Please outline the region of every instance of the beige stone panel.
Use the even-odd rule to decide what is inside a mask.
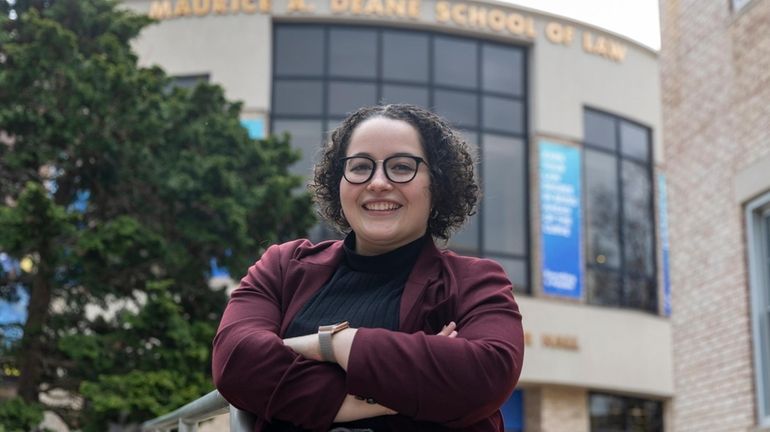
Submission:
[[[525,332],[529,334],[530,344],[526,346],[521,381],[523,385],[550,384],[638,394],[665,398],[674,395],[671,329],[669,319],[637,311],[578,304],[553,299],[518,296]]]

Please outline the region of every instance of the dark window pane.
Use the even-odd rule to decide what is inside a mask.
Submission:
[[[622,296],[623,292],[619,275],[613,272],[603,271],[589,268],[586,272],[587,298],[589,304],[617,306],[622,305]]]
[[[170,87],[173,88],[178,87],[187,89],[196,87],[200,83],[209,83],[209,74],[203,74],[201,75],[174,76],[171,79]]]
[[[587,263],[619,268],[621,262],[619,232],[619,209],[617,185],[617,169],[616,158],[602,152],[585,149],[584,156],[586,197],[587,231]]]
[[[488,44],[482,45],[482,57],[483,61],[482,70],[482,88],[486,91],[492,91],[519,96],[523,94],[523,51],[520,49]]]
[[[657,299],[656,286],[651,279],[626,277],[623,284],[624,306],[645,310],[652,312],[657,312],[658,308]]]
[[[601,394],[590,394],[590,432],[663,432],[663,416],[662,403],[658,401],[635,398]]]
[[[499,263],[504,269],[513,286],[514,290],[517,292],[525,292],[528,285],[528,276],[527,272],[526,261],[521,259],[513,259],[498,257],[490,257]]]
[[[625,265],[626,271],[632,274],[654,276],[654,252],[653,248],[654,224],[651,205],[652,190],[648,167],[626,160],[622,160],[623,198],[623,213],[624,217],[623,234]]]
[[[612,117],[592,111],[585,111],[584,118],[584,131],[585,141],[590,144],[602,147],[613,151],[617,149],[615,127],[615,122]]]
[[[428,107],[428,92],[427,88],[420,86],[388,85],[384,85],[382,89],[382,102],[387,103],[408,103],[424,107]]]
[[[280,75],[284,74],[312,76],[319,76],[323,74],[323,45],[324,41],[323,30],[317,27],[277,26],[275,32],[275,52],[274,57],[276,74]]]
[[[625,407],[622,398],[606,395],[590,395],[591,432],[625,432]]]
[[[470,88],[477,88],[477,43],[471,40],[437,36],[434,40],[434,74],[436,84],[456,86]]]
[[[278,114],[320,115],[322,112],[322,81],[314,81],[274,80],[274,96],[273,113]]]
[[[374,105],[376,102],[376,88],[374,84],[362,83],[353,83],[331,82],[329,85],[329,115],[339,115],[344,116],[360,107]]]
[[[626,122],[620,122],[621,150],[624,155],[646,162],[649,161],[649,134],[647,129],[637,125]]]
[[[479,215],[478,211],[475,215],[471,216],[461,230],[453,235],[451,239],[451,246],[466,253],[479,254]],[[461,134],[470,148],[474,160],[478,161],[478,134],[473,131],[462,131]],[[478,167],[477,168],[477,174],[479,174]]]
[[[525,198],[526,184],[524,150],[524,143],[518,139],[488,134],[483,136],[483,158],[484,180],[483,184],[484,196],[483,207],[484,241],[485,249],[491,251],[518,254],[526,254],[526,205]]]
[[[330,33],[330,49],[329,68],[331,76],[342,76],[376,78],[376,52],[377,46],[376,39],[378,35],[372,30],[331,28]]]
[[[295,174],[302,175],[309,179],[312,175],[312,167],[322,142],[321,120],[284,120],[278,119],[273,122],[273,134],[281,134],[287,131],[291,136],[291,147],[298,149],[302,152],[302,159],[291,166],[290,171]]]
[[[524,125],[524,112],[522,103],[518,101],[503,98],[488,96],[483,97],[483,127],[513,133],[523,133]]]
[[[478,213],[470,218],[460,230],[452,236],[450,244],[451,248],[464,251],[465,252],[478,253],[479,244],[478,239],[479,228],[478,223]]]
[[[444,90],[436,90],[434,96],[434,103],[435,111],[450,121],[455,126],[466,126],[474,129],[478,123],[477,119],[478,113],[478,101],[477,94],[473,93]]]
[[[392,31],[384,31],[383,36],[383,78],[387,80],[398,80],[427,83],[429,70],[428,63],[429,58],[428,51],[428,36],[423,34]]]

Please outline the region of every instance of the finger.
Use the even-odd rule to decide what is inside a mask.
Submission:
[[[448,337],[453,338],[455,338],[457,336],[458,332],[456,331],[452,331],[448,336]]]
[[[448,324],[442,327],[442,329],[437,335],[445,336],[449,336],[455,329],[456,325],[453,321]]]

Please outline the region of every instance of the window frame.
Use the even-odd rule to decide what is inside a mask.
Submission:
[[[766,292],[770,287],[770,273],[763,262],[768,262],[770,255],[768,248],[768,242],[770,238],[770,232],[763,223],[765,219],[770,218],[770,191],[748,202],[745,209],[747,241],[748,269],[752,327],[754,371],[754,379],[757,402],[757,421],[759,426],[764,427],[770,426],[770,409],[765,412],[765,406],[770,398],[770,387],[764,386],[763,374],[770,374],[770,366],[763,362],[763,352],[770,359],[770,343],[762,338],[762,326],[770,335],[770,300]]]
[[[524,254],[487,251],[484,240],[485,230],[483,219],[485,204],[483,199],[478,206],[476,229],[476,243],[474,248],[451,247],[461,253],[491,258],[510,259],[523,263],[526,285],[515,287],[517,293],[532,293],[532,269],[530,197],[529,136],[530,103],[529,80],[529,47],[521,44],[506,43],[492,39],[465,36],[425,29],[405,29],[397,27],[325,22],[309,23],[275,20],[273,24],[271,82],[271,107],[276,107],[275,83],[296,80],[316,80],[322,83],[322,108],[319,114],[276,114],[271,110],[269,124],[271,134],[275,120],[320,120],[322,124],[321,135],[328,134],[330,128],[340,120],[340,116],[332,115],[329,110],[330,84],[341,79],[330,74],[331,29],[362,30],[373,31],[376,36],[376,72],[373,78],[349,77],[344,80],[349,83],[366,83],[375,85],[376,103],[383,99],[383,90],[386,85],[398,85],[426,89],[428,93],[428,106],[435,111],[435,93],[442,90],[460,92],[475,97],[478,106],[473,127],[456,127],[464,133],[473,135],[473,140],[469,135],[467,140],[476,144],[477,160],[482,162],[484,149],[484,134],[490,134],[520,140],[523,146],[524,170],[523,177],[526,183],[524,190]],[[319,75],[280,74],[276,71],[277,43],[276,32],[280,29],[290,27],[317,28],[323,31],[323,73]],[[426,36],[428,48],[427,82],[423,83],[384,77],[384,41],[386,32]],[[470,42],[476,51],[476,81],[474,88],[438,83],[435,74],[435,46],[437,38]],[[484,89],[483,74],[484,46],[519,49],[521,56],[521,89],[518,95]],[[515,132],[483,127],[483,99],[488,95],[520,103],[523,107],[521,132]],[[477,173],[483,191],[485,181],[483,164],[478,164]]]
[[[582,149],[600,153],[614,158],[616,174],[616,197],[618,201],[618,242],[620,257],[620,264],[618,268],[606,267],[592,263],[588,251],[588,231],[589,217],[587,213],[588,188],[586,184],[587,173],[585,150],[582,159],[583,171],[583,204],[585,209],[584,226],[585,237],[583,246],[585,271],[601,272],[620,279],[620,288],[618,304],[605,304],[591,301],[590,290],[586,286],[586,303],[610,307],[617,307],[642,311],[660,315],[660,291],[658,260],[658,229],[655,209],[656,205],[656,185],[654,178],[653,129],[646,125],[628,118],[590,106],[583,106],[583,121],[585,125],[586,113],[607,117],[613,122],[614,149],[610,150],[601,145],[592,143],[586,139],[587,131],[583,131]],[[623,188],[623,165],[626,161],[643,168],[649,181],[650,190],[648,214],[651,222],[651,255],[652,272],[650,276],[628,271],[626,264],[626,258],[624,226],[626,222],[624,213],[625,195]],[[621,139],[621,128],[623,123],[642,128],[647,131],[647,150],[646,161],[624,154]],[[652,283],[652,288],[650,294],[655,297],[650,301],[650,305],[654,305],[653,309],[645,308],[629,304],[625,284],[625,278]]]
[[[653,398],[635,397],[607,392],[597,391],[589,391],[587,399],[587,409],[588,415],[589,431],[594,432],[594,426],[592,423],[593,416],[591,410],[593,399],[594,396],[615,398],[621,402],[623,406],[623,416],[624,430],[628,430],[629,405],[641,402],[652,402],[660,405],[660,423],[661,429],[658,431],[650,431],[653,432],[662,432],[666,429],[665,414],[665,405],[663,400]]]

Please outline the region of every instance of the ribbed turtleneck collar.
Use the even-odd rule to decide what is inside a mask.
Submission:
[[[356,238],[354,232],[350,232],[344,240],[345,262],[352,270],[367,273],[387,273],[407,269],[411,270],[426,240],[427,234],[407,244],[396,249],[380,255],[368,256],[358,254],[355,250]]]

